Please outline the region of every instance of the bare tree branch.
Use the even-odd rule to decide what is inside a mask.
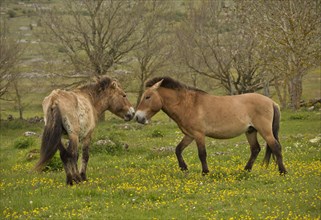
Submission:
[[[139,33],[141,21],[139,1],[130,2],[128,1],[101,0],[97,1],[88,1],[66,0],[64,9],[40,10],[43,19],[48,31],[61,45],[67,49],[66,53],[77,70],[85,73],[90,72],[96,75],[103,75],[115,64],[119,64],[127,54],[141,44],[142,40]]]

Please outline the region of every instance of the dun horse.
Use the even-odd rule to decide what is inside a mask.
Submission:
[[[206,160],[205,136],[220,139],[226,139],[235,137],[245,133],[251,149],[251,155],[244,169],[250,171],[261,149],[257,139],[257,132],[261,135],[267,143],[266,153],[264,160],[268,166],[272,153],[275,157],[281,175],[287,172],[284,166],[282,157],[281,148],[278,137],[280,117],[280,112],[277,104],[267,97],[257,94],[247,94],[231,96],[214,96],[198,89],[189,87],[168,77],[160,77],[149,80],[146,84],[146,89],[136,110],[135,118],[140,123],[147,124],[152,116],[156,114],[158,111],[163,110],[168,116],[174,120],[185,135],[176,148],[176,154],[181,170],[187,170],[187,166],[182,156],[182,151],[195,139],[198,149],[198,153],[202,166],[202,173],[205,174],[209,172]]]
[[[52,91],[50,95],[45,98],[42,104],[44,113],[45,123],[40,153],[40,159],[35,168],[39,172],[43,167],[54,155],[59,148],[60,153],[60,157],[64,165],[66,176],[66,180],[67,184],[72,185],[74,180],[77,183],[86,180],[86,170],[89,157],[89,145],[91,140],[91,136],[99,116],[107,110],[126,120],[131,120],[134,115],[134,109],[129,102],[124,91],[120,87],[117,82],[107,77],[103,77],[94,84],[86,85],[72,91],[56,90]],[[77,166],[78,158],[78,146],[80,141],[83,145],[82,152],[82,165],[80,174]],[[68,146],[65,148],[61,140],[63,134],[67,134],[69,141]]]

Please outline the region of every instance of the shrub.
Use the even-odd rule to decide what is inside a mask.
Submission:
[[[160,137],[164,137],[163,132],[157,129],[153,130],[153,132],[151,133],[151,137],[156,138]]]
[[[30,147],[35,144],[35,139],[31,137],[20,137],[15,140],[13,144],[14,148],[21,149],[25,149]]]
[[[61,46],[59,47],[58,48],[58,52],[61,53],[67,53],[68,51],[65,47]]]
[[[125,144],[122,143],[116,140],[113,140],[104,138],[98,140],[93,143],[90,149],[90,153],[94,153],[92,154],[99,153],[105,153],[111,155],[115,155],[121,153],[124,149]]]
[[[289,120],[304,120],[309,118],[309,115],[307,114],[302,113],[298,112],[296,113],[295,113],[289,116]]]
[[[60,158],[59,154],[56,153],[55,155],[50,161],[44,168],[43,171],[61,171],[63,168],[63,164]]]
[[[13,18],[17,16],[17,13],[15,11],[11,10],[9,10],[8,13],[9,17],[12,18]]]

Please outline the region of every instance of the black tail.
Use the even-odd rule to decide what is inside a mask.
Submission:
[[[281,118],[279,106],[277,104],[273,104],[273,110],[274,112],[272,124],[272,128],[273,134],[276,140],[279,142],[279,138],[278,136],[280,125],[280,118]],[[263,163],[267,166],[269,165],[271,156],[273,154],[273,158],[275,159],[274,155],[272,152],[271,148],[267,145],[264,159]]]
[[[53,106],[48,108],[47,114],[46,123],[43,134],[40,152],[40,158],[34,169],[37,171],[41,171],[43,168],[46,162],[48,162],[54,155],[58,149],[58,145],[62,144],[61,143],[61,138],[63,130],[62,123],[62,119],[60,111],[57,106]]]

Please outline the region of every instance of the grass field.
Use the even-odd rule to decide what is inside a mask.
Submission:
[[[228,140],[206,139],[209,173],[206,177],[201,175],[201,166],[194,142],[183,153],[190,172],[180,172],[174,150],[182,137],[181,133],[174,122],[170,121],[164,113],[158,113],[150,124],[145,126],[132,122],[126,123],[107,113],[107,120],[99,124],[95,131],[92,143],[88,168],[88,181],[71,187],[65,185],[65,176],[58,154],[53,159],[46,172],[36,173],[31,171],[39,156],[40,140],[44,123],[30,123],[18,120],[8,121],[0,120],[0,219],[128,219],[132,220],[153,219],[321,219],[321,111],[302,111],[297,112],[283,111],[281,123],[280,140],[283,147],[284,163],[289,173],[285,176],[279,176],[275,163],[266,168],[261,166],[265,149],[264,142],[260,139],[262,151],[251,172],[242,171],[250,155],[249,147],[244,136]],[[24,118],[42,116],[41,100],[58,85],[45,78],[31,79],[23,78],[21,82],[21,90],[24,108]],[[37,31],[42,27],[36,26],[30,29],[33,24],[37,24],[39,20],[29,11],[15,3],[9,4],[17,16],[8,20],[13,34],[30,42],[37,39]],[[320,97],[320,67],[304,77],[303,100]],[[33,43],[28,46],[24,57],[26,65],[21,72],[30,72],[38,67],[30,61],[39,58],[39,47],[37,43]],[[7,102],[0,100],[0,119],[7,119],[8,115],[18,116],[15,101]],[[113,144],[98,146],[97,141],[110,139]],[[36,132],[35,136],[23,137],[26,131]],[[135,103],[136,94],[129,94],[130,102]],[[278,100],[272,88],[273,100]],[[209,91],[213,94],[221,94],[221,91]],[[30,27],[25,30],[19,31],[20,27]],[[44,1],[53,4],[61,1]]]
[[[99,146],[93,144],[88,169],[88,181],[71,187],[65,185],[65,175],[62,169],[59,157],[55,157],[51,165],[53,169],[39,174],[30,171],[37,161],[38,153],[32,154],[39,146],[43,123],[31,124],[21,121],[1,121],[0,192],[0,219],[200,219],[320,219],[321,201],[321,141],[314,138],[320,137],[320,112],[303,112],[283,112],[281,124],[280,139],[283,146],[284,161],[289,173],[285,176],[280,176],[274,163],[267,169],[261,166],[263,151],[260,155],[251,172],[242,171],[249,156],[249,149],[244,136],[228,140],[207,139],[208,163],[211,173],[206,176],[201,176],[201,167],[197,154],[195,143],[184,151],[184,156],[189,168],[189,173],[184,173],[179,170],[174,152],[174,148],[182,136],[176,125],[162,113],[157,114],[150,125],[144,126],[132,122],[126,123],[108,114],[105,122],[100,123],[95,132],[92,143],[102,139],[110,139],[116,144],[112,146]],[[23,137],[24,131],[32,131],[38,134],[32,137]],[[123,148],[123,143],[129,146],[127,150]]]

